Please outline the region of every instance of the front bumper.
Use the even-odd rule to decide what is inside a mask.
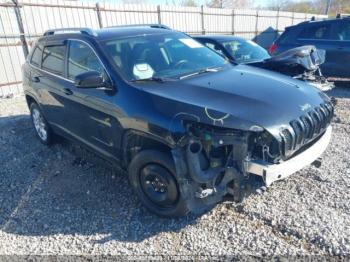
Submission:
[[[307,83],[319,89],[324,92],[327,91],[328,91],[334,88],[334,83],[330,82],[326,81],[328,82],[323,82],[323,83],[319,81],[314,82],[311,81]]]
[[[326,131],[318,141],[310,147],[304,151],[290,159],[279,164],[269,164],[256,161],[250,161],[246,162],[246,169],[247,173],[256,174],[254,175],[262,176],[265,182],[266,186],[269,186],[275,181],[283,179],[287,177],[301,169],[305,166],[310,164],[316,160],[323,153],[327,147],[330,141],[332,128],[329,126]]]

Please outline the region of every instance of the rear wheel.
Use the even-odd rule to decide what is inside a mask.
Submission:
[[[175,167],[172,158],[167,154],[159,151],[151,150],[143,150],[134,157],[129,166],[129,180],[134,190],[137,194],[141,202],[152,212],[160,216],[169,217],[180,217],[185,215],[188,211],[186,204],[181,195],[176,177]]]
[[[30,110],[32,122],[38,138],[43,144],[48,145],[52,143],[52,140],[53,134],[39,107],[36,103],[32,103],[30,106]]]

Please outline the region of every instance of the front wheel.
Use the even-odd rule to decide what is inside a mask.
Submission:
[[[130,183],[137,194],[141,202],[152,212],[160,216],[167,217],[180,217],[185,215],[189,212],[186,203],[181,195],[176,177],[175,166],[172,158],[168,154],[154,150],[144,150],[137,154],[130,163],[128,171]]]
[[[30,107],[30,110],[32,122],[38,138],[43,144],[48,145],[52,143],[52,137],[53,135],[48,123],[47,122],[44,117],[39,107],[36,103],[32,103]]]

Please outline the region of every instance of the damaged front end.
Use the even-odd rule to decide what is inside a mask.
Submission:
[[[246,131],[193,122],[186,123],[186,135],[179,140],[172,152],[175,163],[179,186],[182,195],[187,202],[190,210],[194,212],[208,208],[225,199],[229,199],[239,202],[249,195],[255,192],[263,191],[275,181],[285,178],[318,159],[330,142],[331,134],[330,122],[333,115],[333,108],[330,103],[326,103],[298,119],[291,121],[290,127],[281,128],[277,137],[272,135],[260,126],[252,126]]]
[[[200,211],[202,208],[209,207],[227,198],[231,199],[238,202],[242,200],[244,196],[253,192],[257,189],[264,186],[262,178],[260,177],[248,174],[245,169],[246,163],[254,150],[258,138],[262,132],[262,128],[256,126],[254,131],[244,131],[228,129],[215,126],[204,125],[197,123],[189,123],[187,126],[187,135],[178,144],[176,148],[172,151],[175,162],[181,194],[187,200],[189,207],[192,211]]]

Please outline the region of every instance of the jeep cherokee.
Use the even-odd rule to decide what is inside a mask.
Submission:
[[[127,170],[131,185],[143,204],[150,210],[161,216],[171,217],[182,216],[190,212],[204,212],[226,197],[239,201],[258,186],[266,187],[275,181],[286,177],[316,160],[329,144],[331,133],[330,121],[333,115],[333,106],[325,94],[303,82],[269,71],[244,65],[233,65],[215,52],[183,33],[175,31],[161,25],[140,25],[93,30],[88,28],[77,28],[48,30],[36,43],[23,66],[23,87],[36,133],[42,143],[49,145],[57,134],[80,143],[111,162],[121,166]]]

